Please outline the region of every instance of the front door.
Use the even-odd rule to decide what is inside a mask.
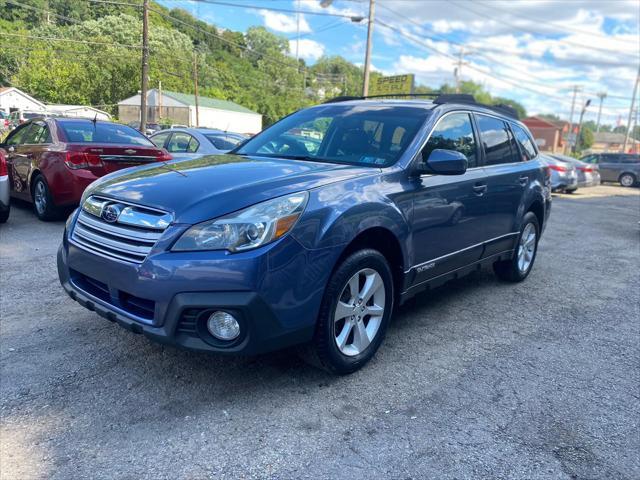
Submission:
[[[453,112],[441,117],[422,152],[425,161],[434,149],[442,149],[455,150],[465,154],[469,161],[468,171],[462,175],[437,175],[425,174],[415,179],[416,184],[413,204],[412,231],[414,254],[414,284],[420,283],[426,280],[467,265],[480,259],[485,238],[483,225],[486,214],[485,194],[487,186],[483,169],[478,166],[478,146],[470,114],[465,112]]]

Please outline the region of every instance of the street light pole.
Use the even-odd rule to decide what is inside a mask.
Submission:
[[[577,133],[576,134],[576,141],[575,141],[573,150],[572,150],[574,153],[578,151],[578,149],[580,141],[580,135],[582,127],[583,118],[587,108],[588,108],[591,103],[591,99],[588,99],[585,103],[584,107],[583,107],[579,118],[578,129]]]
[[[371,61],[371,57],[372,41],[374,24],[375,6],[375,0],[369,0],[369,9],[368,24],[367,37],[366,52],[364,69],[363,90],[363,96],[367,97],[369,89],[369,84]]]
[[[599,132],[601,117],[602,108],[604,99],[608,96],[606,92],[602,92],[597,94],[600,100],[598,113],[597,117],[596,128],[596,132]]]

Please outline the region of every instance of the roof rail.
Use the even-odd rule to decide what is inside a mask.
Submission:
[[[365,96],[341,96],[330,99],[324,102],[324,104],[337,103],[346,101],[371,99],[380,98],[407,97],[435,97],[432,102],[439,105],[452,103],[476,105],[516,119],[520,119],[517,110],[511,106],[506,104],[502,104],[490,105],[479,103],[475,100],[474,96],[469,94],[460,94],[436,93],[429,93],[409,94],[403,93]]]
[[[345,101],[370,99],[383,98],[413,97],[437,97],[441,94],[437,93],[388,93],[390,94],[385,94],[362,96],[342,96],[334,97],[322,103],[326,104],[333,103],[337,103]]]

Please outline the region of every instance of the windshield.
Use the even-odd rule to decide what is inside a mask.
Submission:
[[[61,122],[61,126],[69,142],[80,143],[96,143],[119,144],[131,144],[149,146],[154,146],[153,143],[136,130],[128,126],[114,123],[97,123],[82,121],[78,122],[74,121]]]
[[[285,118],[268,129],[249,140],[234,153],[244,155],[253,155],[351,164],[356,165],[385,167],[394,164],[405,150],[429,115],[429,110],[419,107],[414,107],[387,105],[378,106],[362,105],[344,105],[330,104],[297,112]]]
[[[213,144],[216,149],[221,150],[230,150],[234,148],[244,140],[244,138],[223,134],[205,134],[205,137]]]

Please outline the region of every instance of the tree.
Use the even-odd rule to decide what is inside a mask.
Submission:
[[[581,128],[579,137],[578,141],[577,150],[580,151],[588,149],[593,145],[594,141],[594,134],[590,127],[583,124],[582,128]]]

